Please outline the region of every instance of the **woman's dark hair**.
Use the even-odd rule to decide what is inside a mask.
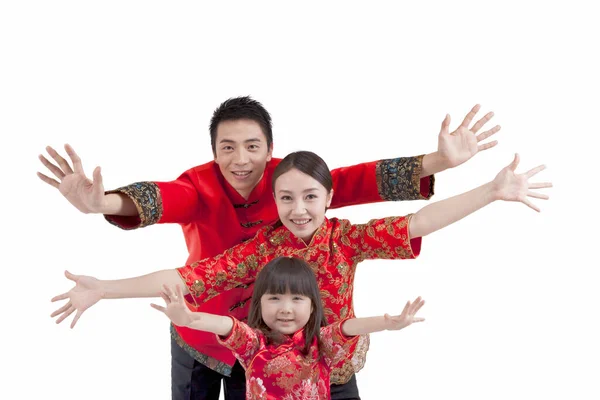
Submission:
[[[299,151],[288,154],[277,166],[274,171],[272,178],[272,190],[275,191],[275,183],[278,177],[294,168],[305,174],[309,175],[320,183],[326,189],[328,193],[331,191],[333,184],[331,173],[327,165],[323,159],[314,153],[309,151]]]
[[[310,298],[312,305],[312,312],[308,321],[304,328],[305,344],[303,352],[306,356],[315,337],[320,341],[320,328],[327,325],[318,286],[314,272],[306,262],[298,258],[286,257],[278,257],[267,264],[259,273],[255,281],[248,319],[248,326],[260,329],[270,341],[279,342],[283,338],[281,333],[271,331],[262,318],[261,307],[261,297],[265,294],[298,294]]]

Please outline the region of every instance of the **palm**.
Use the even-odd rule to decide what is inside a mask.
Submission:
[[[477,133],[493,116],[492,112],[488,113],[470,128],[469,125],[481,107],[477,104],[467,115],[459,127],[454,132],[449,132],[450,118],[448,114],[442,123],[442,127],[438,139],[438,151],[441,157],[445,160],[449,167],[455,167],[465,162],[481,151],[494,147],[498,143],[495,141],[479,145],[478,143],[486,139],[500,130],[500,125],[495,127],[478,135]]]
[[[81,212],[88,213],[100,207],[103,199],[104,188],[101,182],[99,183],[95,183],[88,179],[82,172],[80,173],[75,172],[64,177],[61,181],[59,186],[59,190],[62,195]]]
[[[498,187],[497,193],[500,200],[511,201],[521,201],[526,198],[528,189],[528,180],[526,176],[517,174],[508,167],[506,167],[495,177],[494,182]]]
[[[419,297],[413,302],[407,302],[401,314],[396,316],[391,316],[387,314],[384,316],[388,330],[399,330],[404,328],[416,322],[421,322],[425,320],[423,318],[415,317],[415,315],[424,304],[426,302]]]
[[[151,304],[152,307],[164,313],[171,321],[174,325],[181,326],[188,326],[192,321],[191,313],[186,304],[182,288],[178,285],[176,285],[175,290],[167,285],[163,285],[163,290],[160,295],[166,303],[166,307],[160,306],[155,304]]]
[[[438,142],[438,149],[440,153],[448,162],[452,167],[457,166],[465,162],[474,156],[478,151],[477,138],[475,134],[469,130],[461,127],[451,134],[445,135],[440,135]]]
[[[189,322],[188,309],[183,303],[177,303],[171,302],[167,307],[165,313],[174,324],[178,326],[185,326]]]
[[[74,312],[77,312],[71,324],[71,328],[73,328],[82,314],[82,313],[95,304],[102,298],[102,293],[99,281],[95,277],[74,275],[65,270],[65,276],[71,281],[75,282],[75,286],[67,292],[54,297],[51,301],[68,300],[67,304],[58,309],[50,315],[52,317],[59,316],[56,322],[57,324],[61,322]]]
[[[547,200],[549,196],[531,191],[531,189],[548,188],[553,186],[550,182],[539,183],[530,183],[529,179],[546,168],[543,164],[522,174],[517,174],[515,171],[519,163],[520,159],[517,153],[512,163],[500,171],[492,182],[497,199],[507,201],[514,201],[521,202],[538,212],[541,210],[529,201],[528,197],[530,197]]]
[[[58,165],[56,165],[47,160],[44,156],[40,155],[40,160],[54,175],[59,181],[38,172],[39,178],[50,185],[58,189],[65,198],[80,211],[84,213],[94,213],[101,209],[104,198],[104,189],[99,166],[93,171],[93,181],[87,178],[83,170],[81,159],[69,145],[65,145],[65,149],[71,160],[73,167],[51,147],[46,148],[48,152]]]
[[[76,286],[69,291],[71,302],[74,307],[82,312],[86,310],[98,302],[102,298],[102,294],[99,288],[99,284],[96,278],[85,276],[80,276],[76,283]]]

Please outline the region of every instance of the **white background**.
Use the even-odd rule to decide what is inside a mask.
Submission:
[[[597,15],[583,2],[555,3],[415,2],[401,4],[379,2],[291,3],[262,2],[224,3],[133,1],[4,1],[0,7],[0,130],[2,141],[2,322],[0,398],[122,399],[129,398],[165,399],[170,397],[170,344],[167,320],[149,307],[149,300],[103,301],[84,314],[74,331],[66,323],[56,326],[49,316],[58,306],[48,300],[72,287],[62,275],[64,270],[109,279],[134,276],[184,264],[187,252],[179,226],[157,226],[127,233],[107,224],[101,216],[81,214],[34,174],[44,169],[37,158],[47,144],[59,149],[67,141],[80,153],[87,174],[101,164],[107,190],[139,180],[171,180],[190,167],[211,160],[208,124],[213,110],[226,98],[249,94],[263,103],[273,116],[276,156],[302,149],[318,152],[332,168],[370,160],[434,152],[441,121],[449,112],[453,130],[475,102],[497,113],[492,122],[504,127],[495,137],[501,143],[456,169],[437,174],[436,202],[489,181],[520,152],[520,173],[543,163],[549,167],[532,181],[553,181],[550,201],[532,200],[542,208],[540,215],[519,203],[497,203],[423,240],[422,255],[415,261],[362,262],[356,277],[355,304],[359,317],[400,311],[405,301],[421,295],[428,301],[421,313],[428,321],[403,331],[374,334],[365,369],[357,376],[362,399],[465,399],[599,399],[598,262],[595,257],[598,219],[596,191],[599,71]],[[414,212],[427,204],[425,200],[354,207],[328,213],[359,223],[372,218]]]

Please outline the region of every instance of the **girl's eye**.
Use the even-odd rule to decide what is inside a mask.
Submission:
[[[294,296],[293,300],[297,300],[302,301],[304,300],[304,297],[300,296]]]
[[[276,296],[272,296],[267,299],[271,300],[276,300],[280,299]]]
[[[310,200],[315,199],[318,197],[314,194],[310,194],[305,197]]]
[[[289,201],[291,200],[291,196],[282,196],[281,199],[283,201]]]

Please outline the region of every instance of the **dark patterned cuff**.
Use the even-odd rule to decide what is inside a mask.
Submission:
[[[177,332],[171,323],[170,328],[171,338],[194,359],[205,366],[221,374],[229,377],[231,374],[232,366],[225,363],[207,355],[201,353],[184,342],[180,335]]]
[[[163,213],[163,206],[159,188],[154,182],[140,182],[106,192],[106,194],[115,193],[122,193],[129,197],[134,203],[138,212],[139,224],[125,224],[121,222],[126,218],[120,216],[111,216],[105,215],[105,219],[112,224],[124,229],[133,229],[140,228],[157,223],[160,219]]]
[[[433,194],[434,179],[433,175],[429,177],[429,196],[426,197],[421,194],[421,179],[422,163],[424,155],[413,157],[403,157],[392,159],[388,159],[379,161],[376,166],[376,175],[378,191],[383,200],[390,201],[414,200],[427,199]]]

